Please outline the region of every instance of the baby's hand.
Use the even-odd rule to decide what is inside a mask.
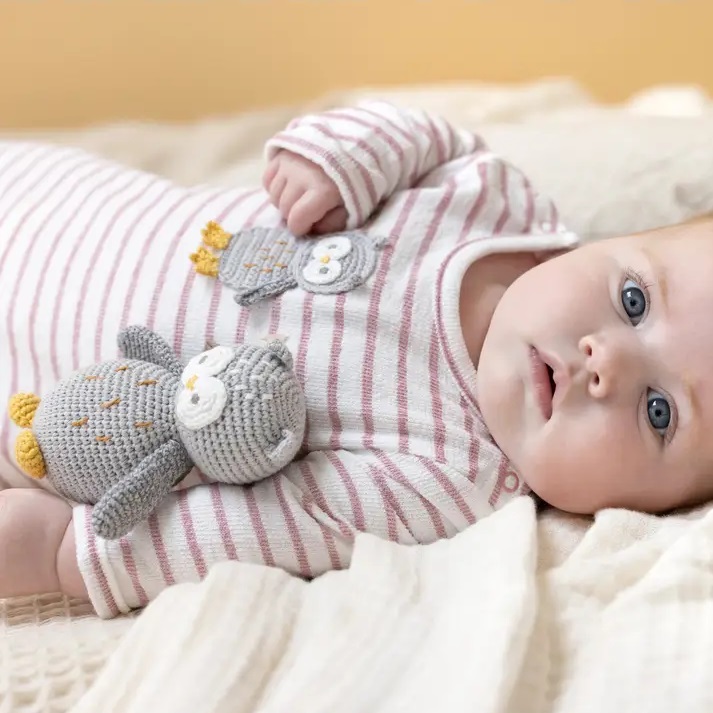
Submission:
[[[301,236],[309,233],[322,234],[344,230],[347,222],[347,212],[337,186],[318,165],[292,152],[281,150],[268,164],[263,179],[264,188],[270,195],[272,202],[279,210],[289,229],[294,235]]]

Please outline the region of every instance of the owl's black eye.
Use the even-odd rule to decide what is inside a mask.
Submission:
[[[200,396],[197,394],[193,394],[191,397],[191,402],[192,404],[196,404],[200,402]]]
[[[207,355],[203,355],[199,360],[199,364],[204,364],[208,357],[207,356]]]

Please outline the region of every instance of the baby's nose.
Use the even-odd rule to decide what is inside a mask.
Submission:
[[[604,398],[615,393],[628,376],[633,360],[625,345],[618,340],[605,341],[594,336],[588,336],[580,339],[579,348],[585,359],[585,369],[588,375],[587,389],[593,398]]]

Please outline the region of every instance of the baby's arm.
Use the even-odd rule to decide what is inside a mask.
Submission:
[[[297,234],[326,232],[361,227],[380,203],[398,190],[414,187],[418,181],[438,166],[485,148],[481,139],[469,132],[457,129],[441,118],[431,116],[424,111],[401,108],[385,102],[372,101],[356,107],[336,110],[297,119],[267,143],[266,152],[268,163],[263,184],[291,230]]]
[[[71,513],[64,502],[45,493],[33,502],[12,502],[14,490],[0,493],[18,511],[11,524],[2,515],[13,508],[0,508],[0,536],[6,542],[23,517],[31,524],[14,532],[16,554],[31,553],[32,563],[0,561],[0,596],[50,591],[60,588],[67,593],[88,596],[101,616],[109,617],[147,604],[170,584],[201,580],[214,563],[231,559],[272,565],[306,577],[349,566],[355,535],[362,530],[383,538],[405,543],[428,542],[451,535],[473,521],[460,510],[452,492],[472,485],[468,479],[423,458],[373,451],[317,451],[293,463],[277,475],[249,487],[218,485],[203,485],[170,494],[155,515],[119,541],[98,540],[90,530],[91,508],[83,506],[74,509],[72,526],[67,528]],[[76,537],[76,553],[67,549]],[[76,583],[80,570],[84,581]]]

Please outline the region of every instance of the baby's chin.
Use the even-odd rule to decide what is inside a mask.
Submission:
[[[570,514],[582,516],[591,516],[604,505],[602,499],[584,487],[582,482],[572,477],[555,477],[551,468],[543,473],[540,469],[524,467],[520,468],[514,462],[515,468],[533,495],[540,501],[550,507]]]

